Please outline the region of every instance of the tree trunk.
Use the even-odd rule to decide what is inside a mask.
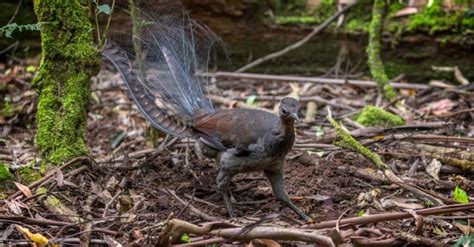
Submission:
[[[90,95],[91,77],[99,72],[100,56],[94,45],[92,26],[89,20],[89,7],[81,5],[81,1],[75,0],[58,1],[54,0],[34,0],[34,9],[39,21],[42,41],[42,58],[38,74],[32,83],[39,93],[39,101],[36,117],[37,131],[35,140],[39,151],[44,161],[56,165],[75,157],[89,154],[85,141],[85,136],[88,100]]]
[[[393,87],[390,85],[388,77],[385,72],[383,63],[380,56],[381,44],[381,37],[385,18],[386,6],[386,0],[374,0],[371,22],[369,28],[369,43],[367,49],[368,62],[373,79],[377,82],[380,91],[382,91],[385,98],[390,101],[394,100],[396,97],[396,93]]]

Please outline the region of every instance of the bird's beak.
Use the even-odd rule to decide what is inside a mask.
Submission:
[[[299,121],[298,113],[296,112],[294,112],[290,114],[290,117],[296,121]]]

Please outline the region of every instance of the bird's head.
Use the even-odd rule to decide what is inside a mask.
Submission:
[[[298,111],[300,106],[298,101],[294,98],[290,97],[286,97],[282,99],[281,98],[279,109],[279,114],[282,119],[287,120],[291,119],[296,121],[299,120],[298,115]]]

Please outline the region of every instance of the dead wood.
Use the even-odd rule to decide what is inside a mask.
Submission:
[[[288,76],[284,75],[257,74],[246,73],[224,72],[220,71],[215,73],[209,74],[204,74],[207,76],[211,76],[217,78],[242,79],[264,81],[286,82],[311,83],[321,83],[325,84],[346,85],[350,85],[362,87],[376,87],[377,85],[375,81],[360,80],[348,79],[339,79],[316,77]],[[394,88],[401,89],[427,89],[431,86],[423,84],[407,83],[402,83],[392,82],[390,83]]]
[[[361,217],[356,217],[341,219],[340,222],[341,225],[347,224],[360,225],[364,225],[386,221],[390,221],[410,218],[414,216],[407,212],[394,212],[392,213],[384,213],[372,215],[368,215]],[[468,204],[458,204],[442,206],[425,209],[417,210],[414,211],[416,214],[424,216],[441,214],[457,212],[466,212],[474,209],[474,203],[470,203]],[[333,220],[331,221],[326,221],[301,227],[304,229],[323,229],[328,228],[335,227],[337,223],[337,220]]]
[[[192,234],[200,236],[205,235],[227,239],[231,238],[237,241],[249,241],[253,239],[267,239],[293,241],[302,241],[321,244],[325,246],[335,246],[332,239],[329,237],[321,234],[316,231],[309,231],[301,229],[297,229],[277,227],[272,227],[258,226],[253,228],[246,232],[242,233],[242,227],[226,228],[217,228],[216,225],[211,224],[207,224],[203,226],[199,226],[177,219],[173,219],[168,222],[163,232],[168,234],[163,235],[163,239],[171,240],[167,243],[172,243],[175,241],[184,233]],[[165,242],[161,242],[163,245]]]

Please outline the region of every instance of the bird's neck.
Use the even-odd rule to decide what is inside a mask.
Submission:
[[[281,127],[283,131],[284,135],[289,135],[294,134],[294,119],[290,118],[280,118]]]

